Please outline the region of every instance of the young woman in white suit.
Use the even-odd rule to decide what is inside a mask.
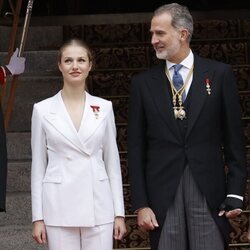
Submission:
[[[112,250],[113,235],[115,239],[122,239],[126,231],[124,220],[124,207],[119,156],[116,141],[116,131],[113,110],[111,102],[91,95],[85,91],[86,79],[92,66],[92,55],[87,45],[79,39],[71,39],[64,44],[59,51],[58,64],[63,77],[63,88],[54,96],[35,104],[33,109],[31,134],[32,154],[32,171],[31,178],[33,237],[40,244],[48,242],[49,250]]]

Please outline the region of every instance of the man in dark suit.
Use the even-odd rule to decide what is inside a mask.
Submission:
[[[151,42],[155,50],[157,58],[162,59],[160,64],[151,68],[147,71],[134,76],[132,80],[129,107],[128,136],[128,159],[131,187],[132,203],[136,213],[138,225],[143,228],[150,231],[151,250],[221,250],[227,248],[229,229],[228,218],[232,218],[240,214],[243,203],[246,175],[245,151],[239,102],[236,83],[231,67],[223,63],[199,57],[190,50],[190,42],[193,31],[193,21],[191,15],[186,7],[174,3],[162,6],[155,11],[151,23],[150,31],[152,35]]]
[[[1,103],[0,105],[0,212],[4,212],[5,211],[6,189],[7,167],[7,156],[6,143],[6,139],[4,127],[4,120],[2,111],[1,107]],[[23,73],[25,66],[25,58],[23,57],[18,57],[18,48],[13,54],[10,59],[10,61],[8,65],[0,66],[0,85],[5,84],[7,75],[18,75],[22,73]]]

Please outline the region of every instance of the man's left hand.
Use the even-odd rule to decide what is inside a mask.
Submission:
[[[243,203],[240,199],[232,197],[227,197],[221,205],[219,209],[219,214],[217,215],[221,216],[225,215],[228,218],[234,218],[241,214],[243,205]]]
[[[218,215],[221,216],[225,215],[226,217],[232,219],[230,218],[234,218],[241,214],[242,210],[242,209],[237,208],[237,209],[230,210],[230,211],[221,210]]]

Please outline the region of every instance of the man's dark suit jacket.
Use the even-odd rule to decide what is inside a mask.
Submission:
[[[7,156],[6,143],[6,139],[4,127],[4,123],[3,114],[0,105],[0,212],[5,211],[5,207],[6,191],[6,187],[7,169]]]
[[[169,83],[165,73],[165,61],[147,71],[134,76],[132,80],[129,107],[128,136],[128,159],[133,209],[138,209],[142,207],[151,207],[155,213],[160,226],[163,224],[167,210],[174,198],[176,190],[185,167],[187,163],[199,188],[205,197],[212,212],[225,237],[228,233],[227,229],[229,224],[225,218],[218,218],[217,214],[220,205],[225,199],[227,194],[232,194],[244,196],[246,173],[245,150],[238,93],[235,79],[231,67],[225,64],[207,59],[194,55],[194,64],[193,79],[190,91],[190,103],[188,113],[188,124],[186,136],[182,137],[173,113],[172,98],[168,87]],[[211,87],[211,94],[209,95],[206,88],[207,78]],[[229,170],[226,177],[225,173],[225,165]]]

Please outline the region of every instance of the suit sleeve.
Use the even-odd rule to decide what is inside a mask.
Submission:
[[[110,103],[110,110],[108,115],[107,116],[107,124],[105,132],[103,145],[104,145],[103,151],[103,155],[106,169],[109,178],[113,200],[114,208],[115,212],[115,216],[120,216],[124,217],[125,215],[124,208],[123,191],[121,171],[119,154],[116,139],[116,129],[114,115],[111,102]]]
[[[222,88],[223,98],[222,96],[223,104],[223,123],[224,139],[223,137],[224,145],[224,152],[226,164],[228,168],[227,181],[227,193],[242,196],[244,196],[246,181],[246,171],[245,142],[242,125],[241,117],[241,113],[239,101],[238,91],[236,81],[232,70],[230,66],[227,67],[224,74],[224,79]]]
[[[46,169],[47,163],[47,154],[46,139],[44,131],[42,126],[42,122],[40,114],[36,104],[35,104],[33,109],[31,129],[31,144],[32,154],[31,177],[31,189],[32,211],[32,221],[43,220],[42,199],[42,181],[44,177]]]
[[[129,106],[128,132],[128,162],[131,192],[132,201],[133,209],[136,210],[143,207],[148,207],[147,189],[145,180],[146,154],[147,147],[146,132],[146,119],[139,84],[143,83],[140,77],[136,76],[137,77],[133,77],[131,84]]]

